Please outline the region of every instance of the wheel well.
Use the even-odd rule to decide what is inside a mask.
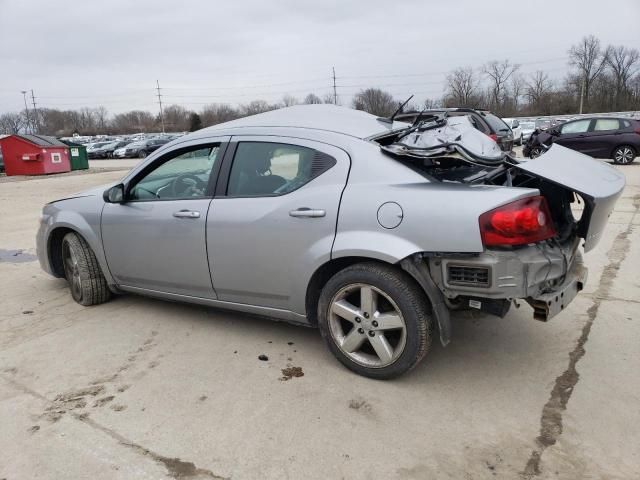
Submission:
[[[67,233],[74,232],[72,229],[64,227],[59,227],[52,231],[49,237],[47,249],[51,267],[53,273],[56,277],[63,278],[65,275],[62,256],[62,240]]]
[[[354,256],[352,257],[343,257],[331,260],[319,267],[312,276],[308,284],[307,289],[305,302],[306,314],[308,320],[311,325],[317,326],[317,307],[320,297],[322,289],[329,279],[338,272],[348,267],[357,263],[379,261],[371,258]]]
[[[610,154],[610,158],[613,158],[613,156],[616,150],[621,147],[629,147],[637,156],[638,154],[638,149],[634,146],[630,144],[622,143],[623,144],[619,144],[613,147]]]

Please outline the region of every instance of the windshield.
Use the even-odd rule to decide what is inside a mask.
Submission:
[[[501,119],[495,115],[488,113],[483,113],[484,118],[494,132],[506,131],[510,130],[509,126]]]
[[[528,122],[520,122],[520,125],[522,129],[531,129],[531,130],[535,129],[535,124],[534,122],[530,122],[526,121]]]

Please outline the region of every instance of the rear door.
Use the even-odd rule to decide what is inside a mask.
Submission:
[[[588,153],[592,156],[598,158],[609,158],[614,147],[620,131],[620,120],[611,118],[600,118],[594,120],[588,137],[589,149]]]
[[[329,259],[335,234],[341,195],[347,180],[350,164],[349,156],[342,150],[326,144],[294,138],[271,136],[253,136],[249,137],[234,137],[226,155],[215,197],[209,210],[207,226],[207,248],[213,283],[220,300],[290,310],[304,315],[304,296],[309,278],[318,265]]]

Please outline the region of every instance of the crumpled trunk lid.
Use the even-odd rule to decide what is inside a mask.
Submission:
[[[585,155],[558,145],[553,145],[548,151],[539,157],[525,162],[519,163],[515,168],[563,187],[568,188],[580,195],[585,203],[583,214],[578,224],[577,234],[585,240],[584,245],[585,253],[595,247],[599,241],[606,224],[625,185],[625,176],[614,167]]]

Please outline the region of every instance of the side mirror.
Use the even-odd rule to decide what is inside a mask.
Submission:
[[[517,128],[519,127],[519,123],[518,121],[514,121],[512,125],[512,128]]]
[[[124,196],[125,189],[124,184],[119,184],[112,187],[104,192],[103,197],[104,201],[108,203],[124,203],[125,195]]]

